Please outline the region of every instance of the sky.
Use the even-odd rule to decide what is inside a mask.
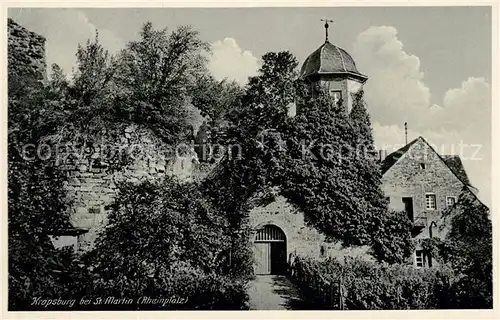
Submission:
[[[491,120],[491,73],[492,67],[491,20],[492,15],[489,7],[368,7],[290,8],[75,8],[68,9],[50,8],[37,9],[21,8],[9,9],[8,16],[29,29],[46,37],[47,64],[57,63],[69,74],[76,61],[75,53],[78,44],[94,38],[97,28],[101,44],[112,53],[118,52],[129,41],[137,39],[140,28],[146,21],[151,21],[154,27],[172,30],[181,25],[192,25],[212,47],[209,69],[215,77],[233,79],[244,85],[249,75],[255,75],[260,63],[260,58],[265,52],[287,50],[294,54],[300,63],[324,42],[323,17],[334,20],[329,29],[329,41],[348,51],[355,60],[359,71],[370,78],[364,86],[367,107],[371,117],[376,147],[390,152],[402,146],[405,140],[403,123],[408,122],[408,142],[421,135],[441,154],[457,154],[461,156],[472,184],[480,190],[478,196],[487,205],[491,207]]]

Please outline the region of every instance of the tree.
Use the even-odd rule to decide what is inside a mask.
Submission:
[[[294,81],[296,74],[297,61],[293,55],[287,51],[277,53],[271,52],[265,54],[262,58],[263,63],[256,76],[250,77],[244,93],[241,99],[237,99],[227,116],[228,125],[225,143],[228,149],[226,155],[221,161],[212,175],[205,181],[206,187],[214,201],[220,204],[225,212],[239,213],[239,218],[247,210],[246,205],[248,199],[260,189],[265,188],[273,184],[274,176],[279,166],[278,153],[273,151],[279,151],[281,137],[280,133],[287,120],[288,104],[294,101]]]
[[[492,287],[493,283],[492,276],[492,225],[489,215],[489,209],[476,198],[465,186],[455,206],[444,213],[444,218],[451,222],[450,228],[440,246],[440,256],[444,263],[449,264],[458,276],[452,285],[456,298],[456,306],[463,308],[492,308]]]
[[[38,84],[31,86],[15,73],[9,73],[8,109],[9,113],[8,144],[8,198],[9,310],[26,310],[32,308],[31,303],[33,298],[38,296],[57,298],[69,292],[73,287],[65,281],[79,268],[72,258],[72,253],[64,250],[57,250],[52,246],[49,236],[69,226],[68,202],[63,189],[65,177],[57,168],[54,142],[47,138],[55,133],[55,129],[64,121],[63,110],[59,102],[60,93],[54,89],[60,86],[52,81],[45,87]],[[75,276],[74,283],[79,282]]]
[[[167,29],[155,30],[149,21],[142,28],[139,40],[130,42],[117,58],[119,65],[116,75],[116,81],[118,93],[115,103],[118,115],[123,119],[146,125],[167,143],[175,143],[183,140],[190,136],[191,130],[188,120],[188,99],[193,90],[196,90],[196,80],[206,73],[206,64],[207,60],[204,53],[209,50],[208,44],[199,39],[198,33],[189,27],[183,26],[168,34]]]
[[[376,162],[376,152],[374,148],[374,142],[371,125],[370,117],[366,109],[366,105],[363,98],[364,92],[361,90],[353,94],[353,107],[349,115],[350,121],[354,128],[356,147],[355,145],[356,155],[355,164],[357,169],[358,179],[359,183],[356,188],[372,206],[370,210],[373,210],[373,223],[372,230],[368,232],[372,235],[372,253],[379,260],[391,263],[401,263],[407,259],[413,252],[413,243],[411,235],[412,224],[406,213],[388,210],[384,195],[381,189],[381,180],[382,176],[380,171],[379,166]]]
[[[364,200],[364,195],[356,189],[358,185],[360,178],[356,169],[356,161],[352,147],[355,139],[355,133],[345,113],[341,107],[334,104],[328,96],[322,96],[314,101],[295,117],[287,132],[289,138],[287,148],[287,156],[281,181],[282,191],[286,198],[304,212],[306,221],[309,225],[330,236],[342,240],[347,244],[367,244],[369,240],[369,232],[372,213],[369,202]]]
[[[206,75],[198,79],[196,89],[192,91],[191,98],[191,104],[201,111],[201,115],[206,119],[200,128],[195,139],[197,145],[196,148],[200,161],[214,160],[220,157],[220,155],[209,153],[217,151],[210,147],[217,144],[224,145],[227,138],[227,132],[229,125],[228,115],[235,106],[243,94],[242,88],[234,81],[230,82],[226,80],[218,81],[214,79],[211,75]]]
[[[71,88],[72,97],[77,100],[77,108],[88,107],[92,110],[85,110],[84,114],[90,114],[95,116],[95,112],[104,113],[109,113],[109,103],[102,105],[111,96],[114,89],[113,83],[113,79],[116,69],[116,65],[114,60],[99,42],[99,36],[97,30],[94,41],[87,40],[86,46],[78,45],[76,56],[77,58],[77,67],[73,77],[73,84]]]
[[[377,260],[387,262],[391,264],[402,263],[413,253],[414,246],[410,231],[413,225],[409,219],[406,212],[388,210],[387,212],[374,219],[377,224],[374,229],[376,230],[372,239],[372,254]]]

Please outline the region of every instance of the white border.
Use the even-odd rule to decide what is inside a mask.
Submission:
[[[80,312],[7,312],[7,170],[7,83],[6,79],[7,59],[6,37],[2,41],[3,48],[1,55],[3,64],[0,70],[2,85],[2,100],[4,108],[2,108],[2,139],[0,145],[0,151],[3,156],[3,164],[0,168],[3,179],[1,198],[3,207],[1,219],[3,229],[1,233],[2,256],[2,292],[1,296],[2,308],[2,319],[94,319],[98,318],[121,319],[183,319],[187,318],[230,319],[237,317],[242,319],[259,318],[316,319],[356,319],[360,318],[383,319],[440,319],[444,318],[461,319],[500,319],[499,302],[500,289],[494,283],[494,310],[468,310],[376,311],[294,311],[290,312],[274,311],[213,311],[209,312],[191,311],[182,312],[170,311],[149,311],[105,312],[96,311]],[[498,74],[498,36],[499,0],[491,1],[456,0],[426,1],[411,1],[391,0],[370,2],[357,0],[349,2],[332,0],[326,1],[292,1],[278,0],[270,2],[261,0],[247,1],[147,1],[139,2],[118,0],[96,1],[83,1],[10,1],[2,2],[3,36],[7,35],[7,7],[165,7],[323,7],[346,6],[350,7],[411,6],[492,6],[492,88],[500,88]],[[492,157],[492,164],[500,163],[498,140],[500,136],[499,121],[499,99],[497,90],[492,91]],[[498,273],[499,217],[496,213],[498,206],[498,197],[493,197],[491,212],[493,226],[494,248],[493,252],[494,264],[494,280],[498,278]],[[499,166],[492,166],[492,194],[498,194],[500,177]]]

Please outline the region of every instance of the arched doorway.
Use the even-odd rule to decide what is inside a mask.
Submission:
[[[286,271],[286,237],[284,232],[279,227],[272,225],[266,225],[257,231],[254,242],[254,248],[255,264],[254,268],[255,274],[284,274]]]

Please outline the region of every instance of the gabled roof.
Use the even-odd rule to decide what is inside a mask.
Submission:
[[[462,183],[467,186],[471,186],[470,182],[466,173],[465,169],[459,156],[457,155],[445,155],[441,156],[431,147],[423,137],[419,136],[418,138],[412,141],[403,147],[395,151],[390,154],[382,161],[381,166],[381,170],[382,174],[385,174],[411,147],[414,144],[420,139],[429,146],[444,163],[450,170]]]
[[[418,139],[418,138],[409,143],[403,147],[395,151],[390,154],[383,160],[381,164],[381,168],[382,174],[384,174],[398,161],[400,157],[404,155],[409,149]]]

